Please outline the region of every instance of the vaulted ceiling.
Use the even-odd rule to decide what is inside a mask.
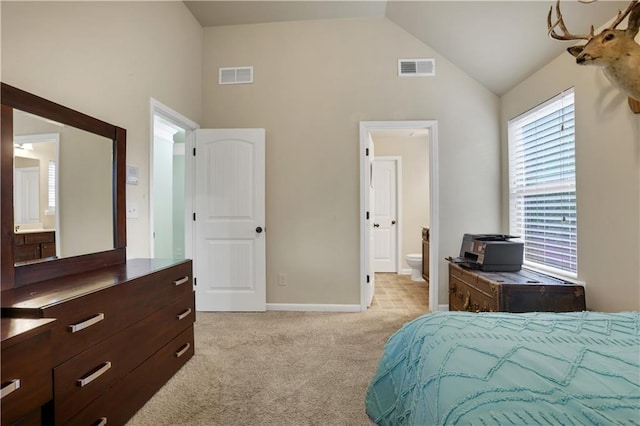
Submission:
[[[437,51],[497,95],[503,94],[563,52],[571,44],[550,39],[547,34],[546,20],[549,9],[556,2],[547,0],[531,1],[395,1],[306,1],[188,1],[184,2],[202,27],[317,19],[357,18],[368,17],[386,17]],[[626,8],[628,1],[600,1],[588,4],[564,0],[561,6],[565,21],[570,31],[574,33],[587,33],[592,24],[596,29],[615,17],[618,10]]]

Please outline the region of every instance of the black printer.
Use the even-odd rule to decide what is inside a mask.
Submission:
[[[511,272],[518,271],[522,268],[524,244],[520,242],[510,241],[511,239],[519,237],[501,234],[464,234],[459,257],[452,260],[456,263],[461,264],[471,269],[477,269],[490,272]]]

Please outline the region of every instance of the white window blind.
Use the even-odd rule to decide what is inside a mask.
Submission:
[[[575,139],[574,90],[573,87],[541,105],[509,121],[508,126],[509,150],[509,197],[510,233],[521,237],[524,243],[524,262],[530,266],[575,277],[577,272],[577,225],[575,171]]]
[[[55,214],[55,210],[56,192],[56,165],[54,161],[48,161],[48,173],[47,177],[48,187],[48,204],[46,212],[49,216]]]

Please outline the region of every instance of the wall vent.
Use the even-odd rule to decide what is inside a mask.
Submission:
[[[398,75],[403,77],[412,76],[435,76],[435,59],[398,59]]]
[[[219,85],[232,84],[248,84],[253,83],[253,67],[252,66],[248,67],[219,68]]]

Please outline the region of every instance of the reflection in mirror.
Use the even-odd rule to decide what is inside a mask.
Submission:
[[[22,157],[16,154],[14,162],[15,166],[14,175],[14,206],[15,210],[14,217],[16,231],[25,229],[43,227],[40,215],[40,200],[41,196],[40,187],[40,160],[36,158]]]
[[[36,235],[40,232],[55,232],[55,256],[61,258],[114,249],[112,181],[113,171],[113,140],[14,109],[14,205],[16,244],[30,239],[37,240]],[[38,195],[34,195],[36,184],[19,184],[20,165],[25,163],[22,158],[37,159],[39,164],[37,184],[39,188]],[[28,216],[22,215],[26,207]]]

